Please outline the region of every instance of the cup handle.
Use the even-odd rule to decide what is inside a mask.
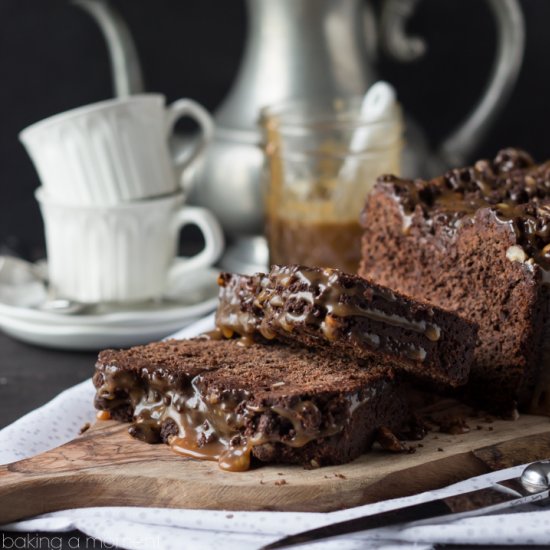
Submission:
[[[181,118],[187,116],[195,120],[200,127],[199,136],[191,147],[185,147],[182,151],[178,151],[173,160],[176,172],[176,177],[180,186],[183,187],[182,178],[184,170],[191,170],[205,148],[209,144],[213,137],[214,131],[214,122],[208,111],[195,101],[188,99],[180,99],[166,107],[166,124],[168,137],[172,136],[176,122]],[[184,189],[187,192],[191,189]]]
[[[195,255],[190,257],[177,257],[168,272],[168,280],[170,285],[176,283],[178,278],[192,271],[202,268],[210,266],[220,257],[224,247],[224,238],[222,229],[218,221],[210,211],[201,207],[185,206],[175,214],[173,222],[175,232],[179,232],[185,226],[190,224],[195,225],[201,230],[205,241],[205,245],[202,251]]]

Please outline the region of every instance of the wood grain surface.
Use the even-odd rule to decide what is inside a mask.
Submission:
[[[346,465],[307,470],[297,466],[259,465],[247,472],[233,473],[220,470],[216,463],[189,459],[175,454],[165,445],[149,445],[131,438],[126,431],[129,426],[112,421],[99,421],[85,433],[67,444],[31,458],[0,467],[0,524],[47,512],[76,507],[113,505],[245,510],[328,511],[431,490],[486,472],[540,459],[550,457],[550,418],[524,415],[515,421],[469,419],[470,433],[458,435],[430,432],[413,454],[394,454],[377,449]]]

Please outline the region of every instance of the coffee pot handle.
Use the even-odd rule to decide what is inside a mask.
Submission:
[[[440,159],[448,166],[457,166],[464,165],[475,151],[507,101],[514,87],[522,63],[525,39],[525,26],[522,12],[517,0],[487,0],[496,21],[497,29],[497,52],[488,83],[482,97],[464,121],[449,137],[445,139],[438,152]],[[420,37],[407,37],[404,30],[406,21],[416,7],[418,0],[386,0],[383,7],[382,18],[382,38],[385,48],[399,60],[406,61],[416,59],[424,53],[426,45]]]

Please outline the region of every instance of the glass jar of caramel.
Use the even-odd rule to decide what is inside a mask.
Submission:
[[[301,264],[311,266],[338,268],[351,273],[356,272],[359,265],[361,232],[359,217],[366,196],[379,175],[389,173],[399,175],[403,133],[400,112],[395,111],[391,117],[371,120],[361,114],[361,98],[313,104],[308,102],[294,102],[267,108],[262,111],[261,123],[264,131],[264,147],[267,166],[266,229],[269,247],[270,264]]]

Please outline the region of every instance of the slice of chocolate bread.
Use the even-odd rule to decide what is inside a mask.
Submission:
[[[454,314],[429,305],[412,300],[396,292],[358,277],[333,269],[312,268],[300,266],[273,266],[268,275],[245,276],[225,273],[220,274],[220,301],[216,317],[216,326],[227,338],[235,334],[247,337],[262,336],[267,339],[277,339],[318,349],[328,349],[341,356],[370,359],[400,368],[419,377],[442,384],[455,386],[466,383],[476,341],[476,326]]]
[[[480,406],[505,414],[513,414],[516,406],[531,412],[550,414],[550,374],[548,334],[549,307],[547,282],[550,265],[550,169],[550,162],[538,166],[524,151],[507,149],[500,152],[493,161],[480,161],[471,167],[454,170],[431,181],[409,181],[390,176],[381,176],[367,200],[362,216],[363,232],[363,259],[358,273],[362,276],[410,295],[456,312],[479,325],[479,338],[466,395]]]
[[[408,418],[408,411],[393,384],[394,374],[389,368],[362,368],[354,361],[274,343],[244,345],[242,340],[215,340],[199,339],[161,342],[121,351],[109,350],[100,353],[93,379],[97,391],[94,405],[116,419],[133,422],[129,430],[132,435],[149,442],[166,441],[175,450],[192,457],[219,461],[221,468],[237,471],[248,469],[251,454],[261,461],[303,464],[310,467],[348,462],[369,449],[380,428],[399,429]]]

